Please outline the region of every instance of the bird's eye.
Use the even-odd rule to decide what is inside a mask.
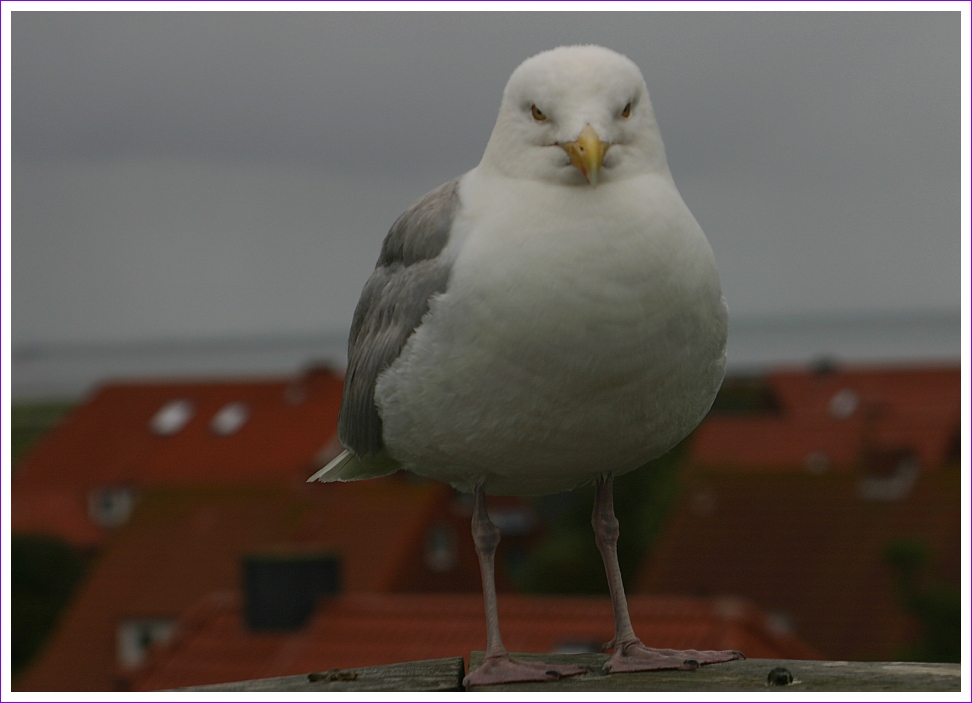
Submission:
[[[541,122],[546,120],[547,116],[533,104],[531,107],[531,112],[532,116],[536,121]]]
[[[620,115],[624,118],[629,118],[631,113],[631,104],[629,101],[624,107]]]

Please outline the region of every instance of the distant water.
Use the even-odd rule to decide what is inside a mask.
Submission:
[[[314,364],[325,364],[341,369],[346,364],[346,332],[329,335],[103,345],[15,346],[12,355],[12,394],[15,401],[81,397],[106,380],[161,378],[228,377],[293,374]],[[961,317],[957,314],[899,317],[782,319],[776,320],[733,320],[730,327],[729,373],[750,373],[774,366],[806,364],[825,357],[844,364],[958,362],[961,355]]]
[[[346,334],[316,337],[249,338],[200,341],[177,341],[104,345],[73,345],[16,347],[12,350],[11,369],[11,393],[15,401],[48,398],[79,398],[106,380],[132,379],[217,378],[295,374],[312,365],[327,365],[342,370],[346,363]]]
[[[801,318],[768,320],[731,320],[728,350],[730,373],[757,371],[771,366],[804,364],[827,358],[839,363],[858,364],[895,364],[946,362],[959,362],[961,358],[961,314],[950,314],[868,317]]]

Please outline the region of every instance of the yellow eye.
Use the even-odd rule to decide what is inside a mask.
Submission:
[[[536,121],[541,122],[546,120],[547,116],[533,104],[531,107],[531,112],[532,116]]]
[[[631,113],[631,104],[629,101],[622,110],[621,115],[624,118],[629,118]]]

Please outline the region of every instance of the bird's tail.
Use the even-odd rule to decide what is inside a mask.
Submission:
[[[309,478],[308,482],[320,482],[351,481],[375,478],[395,473],[400,468],[400,464],[382,451],[372,457],[360,457],[346,450]]]

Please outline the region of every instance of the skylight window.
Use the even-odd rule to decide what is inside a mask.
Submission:
[[[184,399],[172,400],[162,407],[153,417],[150,422],[150,427],[153,432],[162,436],[171,436],[180,431],[191,419],[194,413],[193,403]]]
[[[829,403],[829,409],[831,416],[837,419],[845,419],[851,416],[857,408],[859,403],[858,395],[851,389],[845,388],[836,393],[831,399]]]
[[[211,430],[216,434],[222,436],[230,435],[238,431],[245,424],[249,417],[249,409],[243,402],[234,402],[226,405],[211,419]]]

